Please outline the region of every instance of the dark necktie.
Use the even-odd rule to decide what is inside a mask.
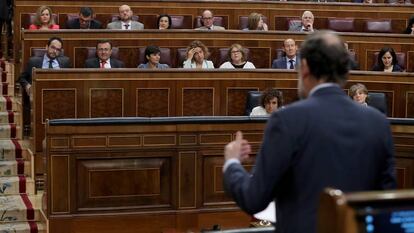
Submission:
[[[290,65],[289,69],[295,69],[294,66],[294,60],[290,59],[292,60],[289,60]]]
[[[49,69],[53,69],[53,59],[50,59],[49,62],[49,68],[48,66]]]
[[[106,61],[101,61],[100,69],[101,68],[105,68]]]
[[[125,24],[124,26],[127,31],[130,25],[129,24]]]

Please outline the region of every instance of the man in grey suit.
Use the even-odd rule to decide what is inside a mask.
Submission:
[[[314,30],[315,30],[313,26],[314,22],[314,16],[312,12],[310,11],[304,11],[304,12],[301,19],[301,25],[293,25],[289,27],[289,31],[293,31],[308,32],[314,32]]]
[[[30,100],[32,81],[32,69],[35,68],[50,69],[71,68],[70,58],[61,55],[63,42],[60,37],[53,37],[48,40],[46,47],[46,52],[43,56],[39,57],[33,57],[29,58],[26,68],[21,74],[19,78],[19,82],[22,88],[23,104],[23,117],[25,132],[30,131]]]
[[[272,64],[272,68],[277,69],[295,69],[298,64],[300,63],[300,59],[298,57],[296,53],[298,48],[294,40],[290,38],[289,38],[284,41],[284,45],[283,49],[285,54],[286,55],[278,59],[275,59]]]
[[[276,200],[276,233],[317,233],[317,213],[320,194],[327,187],[333,187],[348,192],[389,189],[396,188],[393,142],[389,122],[384,115],[375,109],[361,105],[351,100],[342,89],[347,80],[350,60],[349,55],[341,40],[335,33],[322,31],[311,34],[303,43],[300,51],[301,61],[298,80],[298,94],[303,99],[273,113],[268,120],[260,150],[257,154],[254,169],[250,175],[240,163],[246,160],[251,152],[250,144],[244,139],[241,132],[237,132],[236,139],[227,145],[224,152],[225,162],[223,168],[224,188],[244,211],[250,214],[254,214],[264,209],[271,201]]]
[[[130,7],[131,6],[125,5],[123,5],[119,7],[119,16],[120,20],[113,22],[112,22],[107,25],[107,29],[112,29],[131,30],[142,30],[144,29],[144,25],[142,23],[135,21],[132,20],[133,12]]]
[[[124,62],[121,61],[114,58],[111,58],[112,52],[112,45],[111,41],[104,39],[97,41],[96,50],[96,57],[94,58],[87,59],[85,62],[85,68],[100,68],[104,69],[115,68],[124,68],[125,66]]]
[[[204,10],[202,14],[202,19],[203,26],[200,27],[195,29],[196,30],[225,30],[225,28],[221,26],[217,26],[213,24],[214,22],[214,16],[212,12],[213,11],[208,10]]]

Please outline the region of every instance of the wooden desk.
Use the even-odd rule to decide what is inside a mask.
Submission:
[[[86,119],[81,122],[74,120],[49,122],[46,126],[46,152],[48,167],[47,172],[47,215],[49,220],[50,232],[75,233],[98,232],[102,233],[123,232],[160,232],[164,229],[177,229],[180,233],[189,230],[197,231],[213,224],[219,224],[226,228],[246,226],[249,218],[238,211],[231,200],[225,195],[222,184],[223,146],[234,138],[236,130],[242,130],[246,139],[251,143],[253,154],[258,152],[267,118],[251,119],[247,117],[213,119],[207,116],[206,119],[189,118],[183,119],[126,119],[108,120]],[[398,181],[401,188],[413,188],[414,149],[412,140],[414,132],[412,120],[391,120],[392,128],[396,148]],[[250,159],[245,165],[247,169],[251,168],[254,161]]]

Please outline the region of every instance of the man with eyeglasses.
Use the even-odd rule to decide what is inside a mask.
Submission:
[[[120,20],[113,22],[112,22],[107,25],[107,29],[112,29],[131,30],[143,30],[145,25],[141,23],[133,20],[133,12],[130,7],[131,6],[125,5],[123,5],[119,7],[119,18]]]
[[[87,59],[85,62],[85,68],[100,68],[104,69],[113,68],[123,68],[125,67],[124,62],[114,58],[111,58],[112,52],[112,45],[111,41],[104,39],[99,41],[98,42],[96,46],[96,57],[94,58]]]
[[[65,26],[69,29],[100,29],[102,25],[99,21],[93,18],[93,12],[92,8],[88,7],[80,7],[79,17],[72,20],[68,20]]]
[[[32,80],[32,68],[50,69],[71,68],[70,58],[62,55],[62,50],[63,42],[61,38],[57,37],[53,37],[48,40],[46,47],[46,52],[41,56],[36,56],[30,57],[25,70],[21,74],[19,78],[19,82],[22,88],[23,104],[23,117],[25,132],[30,131],[30,100]]]
[[[201,18],[203,26],[195,29],[198,30],[225,30],[225,28],[221,26],[217,26],[213,24],[214,22],[214,17],[212,11],[208,10],[204,10],[202,14],[202,18]]]

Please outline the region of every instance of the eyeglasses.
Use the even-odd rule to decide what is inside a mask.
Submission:
[[[239,50],[234,50],[236,51],[231,51],[232,54],[238,53],[242,52]]]
[[[49,48],[57,52],[61,52],[62,50],[62,48],[58,48],[53,45],[52,45],[50,46],[49,47]]]
[[[98,51],[101,52],[108,52],[112,49],[110,48],[98,48]]]
[[[212,17],[204,17],[201,19],[206,20],[212,20],[214,18]]]

